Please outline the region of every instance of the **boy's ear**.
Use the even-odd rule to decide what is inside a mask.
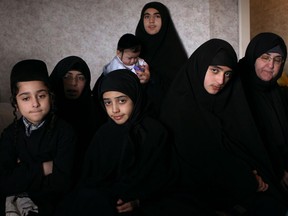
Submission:
[[[120,56],[122,52],[118,50],[117,49],[116,54],[118,57]]]

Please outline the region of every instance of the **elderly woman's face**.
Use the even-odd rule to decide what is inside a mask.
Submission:
[[[255,64],[255,70],[257,75],[261,80],[265,81],[269,81],[273,78],[278,74],[280,69],[283,62],[283,60],[282,56],[278,53],[265,53],[260,56],[260,57],[256,59]]]

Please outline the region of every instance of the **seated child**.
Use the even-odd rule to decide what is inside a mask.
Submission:
[[[126,34],[125,34],[120,38],[118,42],[116,55],[112,60],[111,62],[104,66],[103,71],[104,75],[106,75],[110,72],[114,70],[121,69],[127,69],[131,71],[137,75],[140,80],[140,83],[146,83],[149,81],[150,77],[150,73],[148,64],[144,61],[144,59],[139,58],[139,57],[141,50],[141,42],[135,35],[128,33]]]
[[[98,90],[99,99],[103,107],[109,116],[109,120],[97,131],[88,149],[85,159],[82,176],[79,186],[75,192],[62,207],[64,208],[57,214],[62,216],[67,215],[71,216],[78,215],[100,215],[111,216],[129,213],[134,216],[136,212],[144,210],[148,206],[163,193],[164,187],[168,184],[170,174],[168,165],[170,161],[169,150],[167,143],[167,132],[160,122],[147,116],[145,109],[146,104],[145,95],[141,84],[135,74],[126,69],[120,69],[110,73],[101,80]]]
[[[4,215],[4,207],[7,215],[14,213],[18,215],[31,215],[35,213],[40,216],[50,216],[54,214],[54,210],[57,204],[69,189],[71,177],[71,172],[73,161],[74,145],[75,141],[74,132],[68,124],[54,115],[53,102],[53,97],[48,80],[48,72],[45,62],[38,60],[31,59],[18,62],[13,68],[10,76],[11,96],[11,102],[14,109],[15,120],[2,132],[0,142],[0,202],[1,210],[0,215]],[[20,111],[21,117],[17,118],[16,111]]]

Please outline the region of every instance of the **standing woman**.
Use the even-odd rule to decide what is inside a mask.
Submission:
[[[151,77],[149,82],[147,85],[147,92],[149,98],[155,107],[155,113],[157,117],[162,100],[177,72],[188,59],[187,54],[180,38],[176,30],[169,11],[166,6],[159,2],[150,2],[144,6],[141,12],[141,16],[136,29],[136,36],[142,41],[142,50],[140,56],[141,58],[145,59],[150,67],[150,71]]]
[[[272,181],[274,177],[268,157],[259,137],[240,83],[235,71],[237,63],[237,57],[235,51],[229,43],[220,39],[211,39],[203,44],[192,54],[187,63],[179,72],[164,100],[160,120],[168,127],[177,157],[180,171],[179,192],[186,195],[186,201],[195,197],[204,208],[210,208],[216,211],[225,211],[233,215],[247,213],[247,215],[284,215],[287,208],[283,203],[282,197]]]

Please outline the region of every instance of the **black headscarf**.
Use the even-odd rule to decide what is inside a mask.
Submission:
[[[267,182],[273,174],[269,169],[270,165],[267,159],[267,155],[257,134],[257,131],[242,90],[241,84],[235,73],[237,62],[237,57],[235,51],[229,43],[220,39],[211,39],[203,44],[192,54],[187,63],[179,72],[168,92],[162,106],[160,118],[163,123],[167,126],[173,139],[176,153],[180,163],[180,169],[182,173],[182,179],[180,184],[185,188],[202,199],[210,202],[218,208],[224,208],[250,196],[252,197],[257,188],[257,184],[255,178],[252,174],[252,170],[256,169]],[[233,73],[232,77],[221,91],[214,95],[207,92],[204,87],[204,78],[210,64],[224,66],[228,66],[232,69]]]
[[[242,79],[246,95],[254,117],[256,121],[257,125],[273,164],[274,169],[277,175],[279,180],[283,177],[284,169],[288,170],[288,124],[287,105],[282,97],[280,88],[277,83],[277,80],[281,77],[287,55],[287,49],[284,40],[279,35],[269,32],[265,32],[257,35],[251,40],[246,50],[245,56],[239,61],[239,73]],[[273,48],[279,46],[283,55],[284,62],[283,62],[277,75],[269,81],[262,81],[257,75],[255,71],[255,63],[256,59]]]
[[[167,156],[166,131],[163,126],[145,115],[145,96],[138,77],[128,69],[119,69],[111,72],[105,76],[101,80],[99,84],[99,99],[103,105],[103,94],[108,91],[119,91],[130,97],[134,105],[131,115],[127,121],[123,124],[118,125],[111,119],[104,124],[96,133],[87,153],[84,169],[83,181],[86,185],[94,188],[105,187],[109,187],[115,197],[128,201],[136,198],[141,199],[152,193],[159,189],[161,184],[163,186],[168,179],[167,167],[164,167],[167,162],[163,160]]]
[[[99,99],[104,107],[102,98],[104,93],[107,91],[118,91],[123,93],[130,97],[134,104],[133,112],[128,120],[129,124],[134,124],[139,121],[140,114],[141,114],[145,107],[143,106],[145,106],[144,102],[146,102],[145,99],[141,85],[139,85],[139,78],[131,73],[131,71],[124,69],[118,69],[120,70],[115,70],[111,75],[107,76],[106,76],[102,79],[98,89],[99,91],[98,96],[99,94]]]
[[[64,119],[80,130],[88,122],[92,122],[94,125],[93,119],[96,121],[94,116],[95,108],[94,104],[92,102],[92,95],[90,86],[91,76],[89,67],[83,59],[77,56],[68,56],[57,63],[50,76],[50,80],[52,87],[54,93],[56,98],[56,106],[57,108],[56,113]],[[76,70],[81,72],[85,76],[86,82],[83,90],[81,95],[76,99],[69,99],[65,97],[64,89],[63,78],[69,70]]]
[[[145,5],[142,9],[140,19],[137,26],[135,35],[140,39],[142,43],[142,47],[140,56],[149,64],[150,68],[151,77],[149,83],[149,90],[148,94],[152,100],[157,106],[166,92],[170,84],[174,78],[178,71],[188,59],[187,54],[184,47],[171,18],[170,12],[166,6],[159,2],[150,2]],[[160,30],[157,34],[153,35],[148,34],[145,30],[143,21],[144,13],[148,8],[153,8],[159,11],[162,21],[162,25]]]
[[[68,101],[65,97],[64,91],[63,78],[66,74],[67,72],[71,70],[75,70],[79,71],[85,76],[86,82],[85,86],[81,95],[78,99],[74,100],[75,104],[80,102],[81,103],[86,102],[88,97],[90,101],[91,91],[90,85],[91,79],[91,75],[90,70],[86,62],[81,58],[77,56],[68,56],[57,63],[50,76],[50,80],[52,84],[53,90],[57,98],[56,98],[59,103],[62,101]]]
[[[90,70],[86,62],[81,58],[77,56],[68,56],[59,61],[53,70],[49,78],[50,78],[53,92],[54,91],[56,102],[56,113],[59,117],[63,119],[72,125],[75,131],[78,138],[76,145],[76,149],[75,170],[73,180],[77,179],[80,175],[82,166],[82,162],[85,152],[87,148],[90,143],[93,136],[96,131],[100,126],[102,124],[101,117],[98,116],[98,110],[101,110],[101,107],[96,105],[93,100],[90,85],[91,77]],[[65,97],[64,89],[63,78],[69,70],[76,70],[81,72],[85,77],[86,82],[82,93],[79,98],[75,99],[69,99]]]

